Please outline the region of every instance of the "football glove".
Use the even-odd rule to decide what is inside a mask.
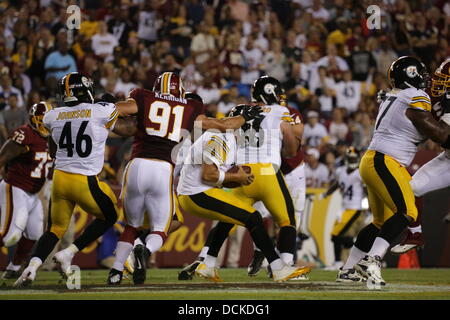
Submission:
[[[113,95],[110,93],[107,92],[102,95],[100,100],[106,102],[111,103],[113,103],[117,102],[117,98]]]
[[[254,119],[258,119],[262,117],[261,112],[262,114],[263,110],[260,106],[245,106],[247,107],[243,109],[241,113],[241,115],[245,120],[246,122]]]
[[[450,90],[447,90],[445,94],[443,96],[441,101],[441,105],[443,109],[443,113],[450,113]]]
[[[386,94],[388,93],[384,90],[380,90],[377,94],[377,103],[381,104],[386,98]]]

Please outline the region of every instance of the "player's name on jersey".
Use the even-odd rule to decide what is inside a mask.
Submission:
[[[82,109],[84,110],[79,110],[67,112],[59,112],[56,120],[65,120],[69,119],[86,118],[91,118],[91,109]]]
[[[155,97],[158,98],[173,101],[179,102],[185,104],[187,104],[187,100],[183,98],[180,98],[169,95],[164,95],[157,92],[155,92]]]

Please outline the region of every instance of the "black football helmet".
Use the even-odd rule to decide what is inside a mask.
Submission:
[[[256,102],[261,102],[267,105],[274,104],[280,104],[283,100],[284,90],[283,90],[280,82],[276,79],[272,77],[266,76],[262,76],[255,81],[252,87],[252,99]]]
[[[360,159],[360,155],[359,150],[352,146],[351,146],[347,149],[345,157],[345,164],[348,169],[353,170],[358,168],[359,167]]]
[[[390,85],[394,88],[404,89],[411,88],[424,89],[428,87],[430,81],[430,77],[428,73],[424,64],[414,57],[408,56],[404,56],[399,58],[393,62],[388,70],[388,74],[387,74]]]
[[[69,73],[60,80],[59,85],[60,92],[62,99],[66,105],[70,106],[78,104],[83,102],[90,103],[94,103],[94,94],[93,81],[87,77],[77,72]]]

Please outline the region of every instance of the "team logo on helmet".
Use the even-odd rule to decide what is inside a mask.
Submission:
[[[275,90],[275,86],[273,84],[269,83],[264,86],[264,92],[267,94],[274,94]]]
[[[92,81],[91,81],[86,77],[83,76],[81,79],[82,83],[85,87],[88,87],[92,85],[93,84]]]
[[[406,73],[408,77],[413,78],[417,76],[418,74],[417,67],[415,66],[408,66],[406,69]]]

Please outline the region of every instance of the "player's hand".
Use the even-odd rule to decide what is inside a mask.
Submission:
[[[101,96],[101,101],[107,102],[109,103],[113,103],[117,102],[117,98],[113,95],[110,93],[107,92],[105,93]]]
[[[241,114],[242,116],[245,120],[247,122],[251,120],[260,118],[262,117],[261,112],[262,114],[263,110],[260,106],[252,106],[248,105],[243,109]]]
[[[387,92],[384,90],[380,90],[377,94],[377,103],[379,103],[379,104],[383,102],[386,98],[386,96]]]
[[[239,166],[239,169],[237,173],[238,175],[239,183],[241,183],[243,185],[247,185],[251,184],[254,180],[254,175],[251,173],[247,173],[243,170],[242,166]]]
[[[441,101],[441,105],[443,109],[443,113],[450,113],[450,90],[447,90],[445,94],[443,96]]]

